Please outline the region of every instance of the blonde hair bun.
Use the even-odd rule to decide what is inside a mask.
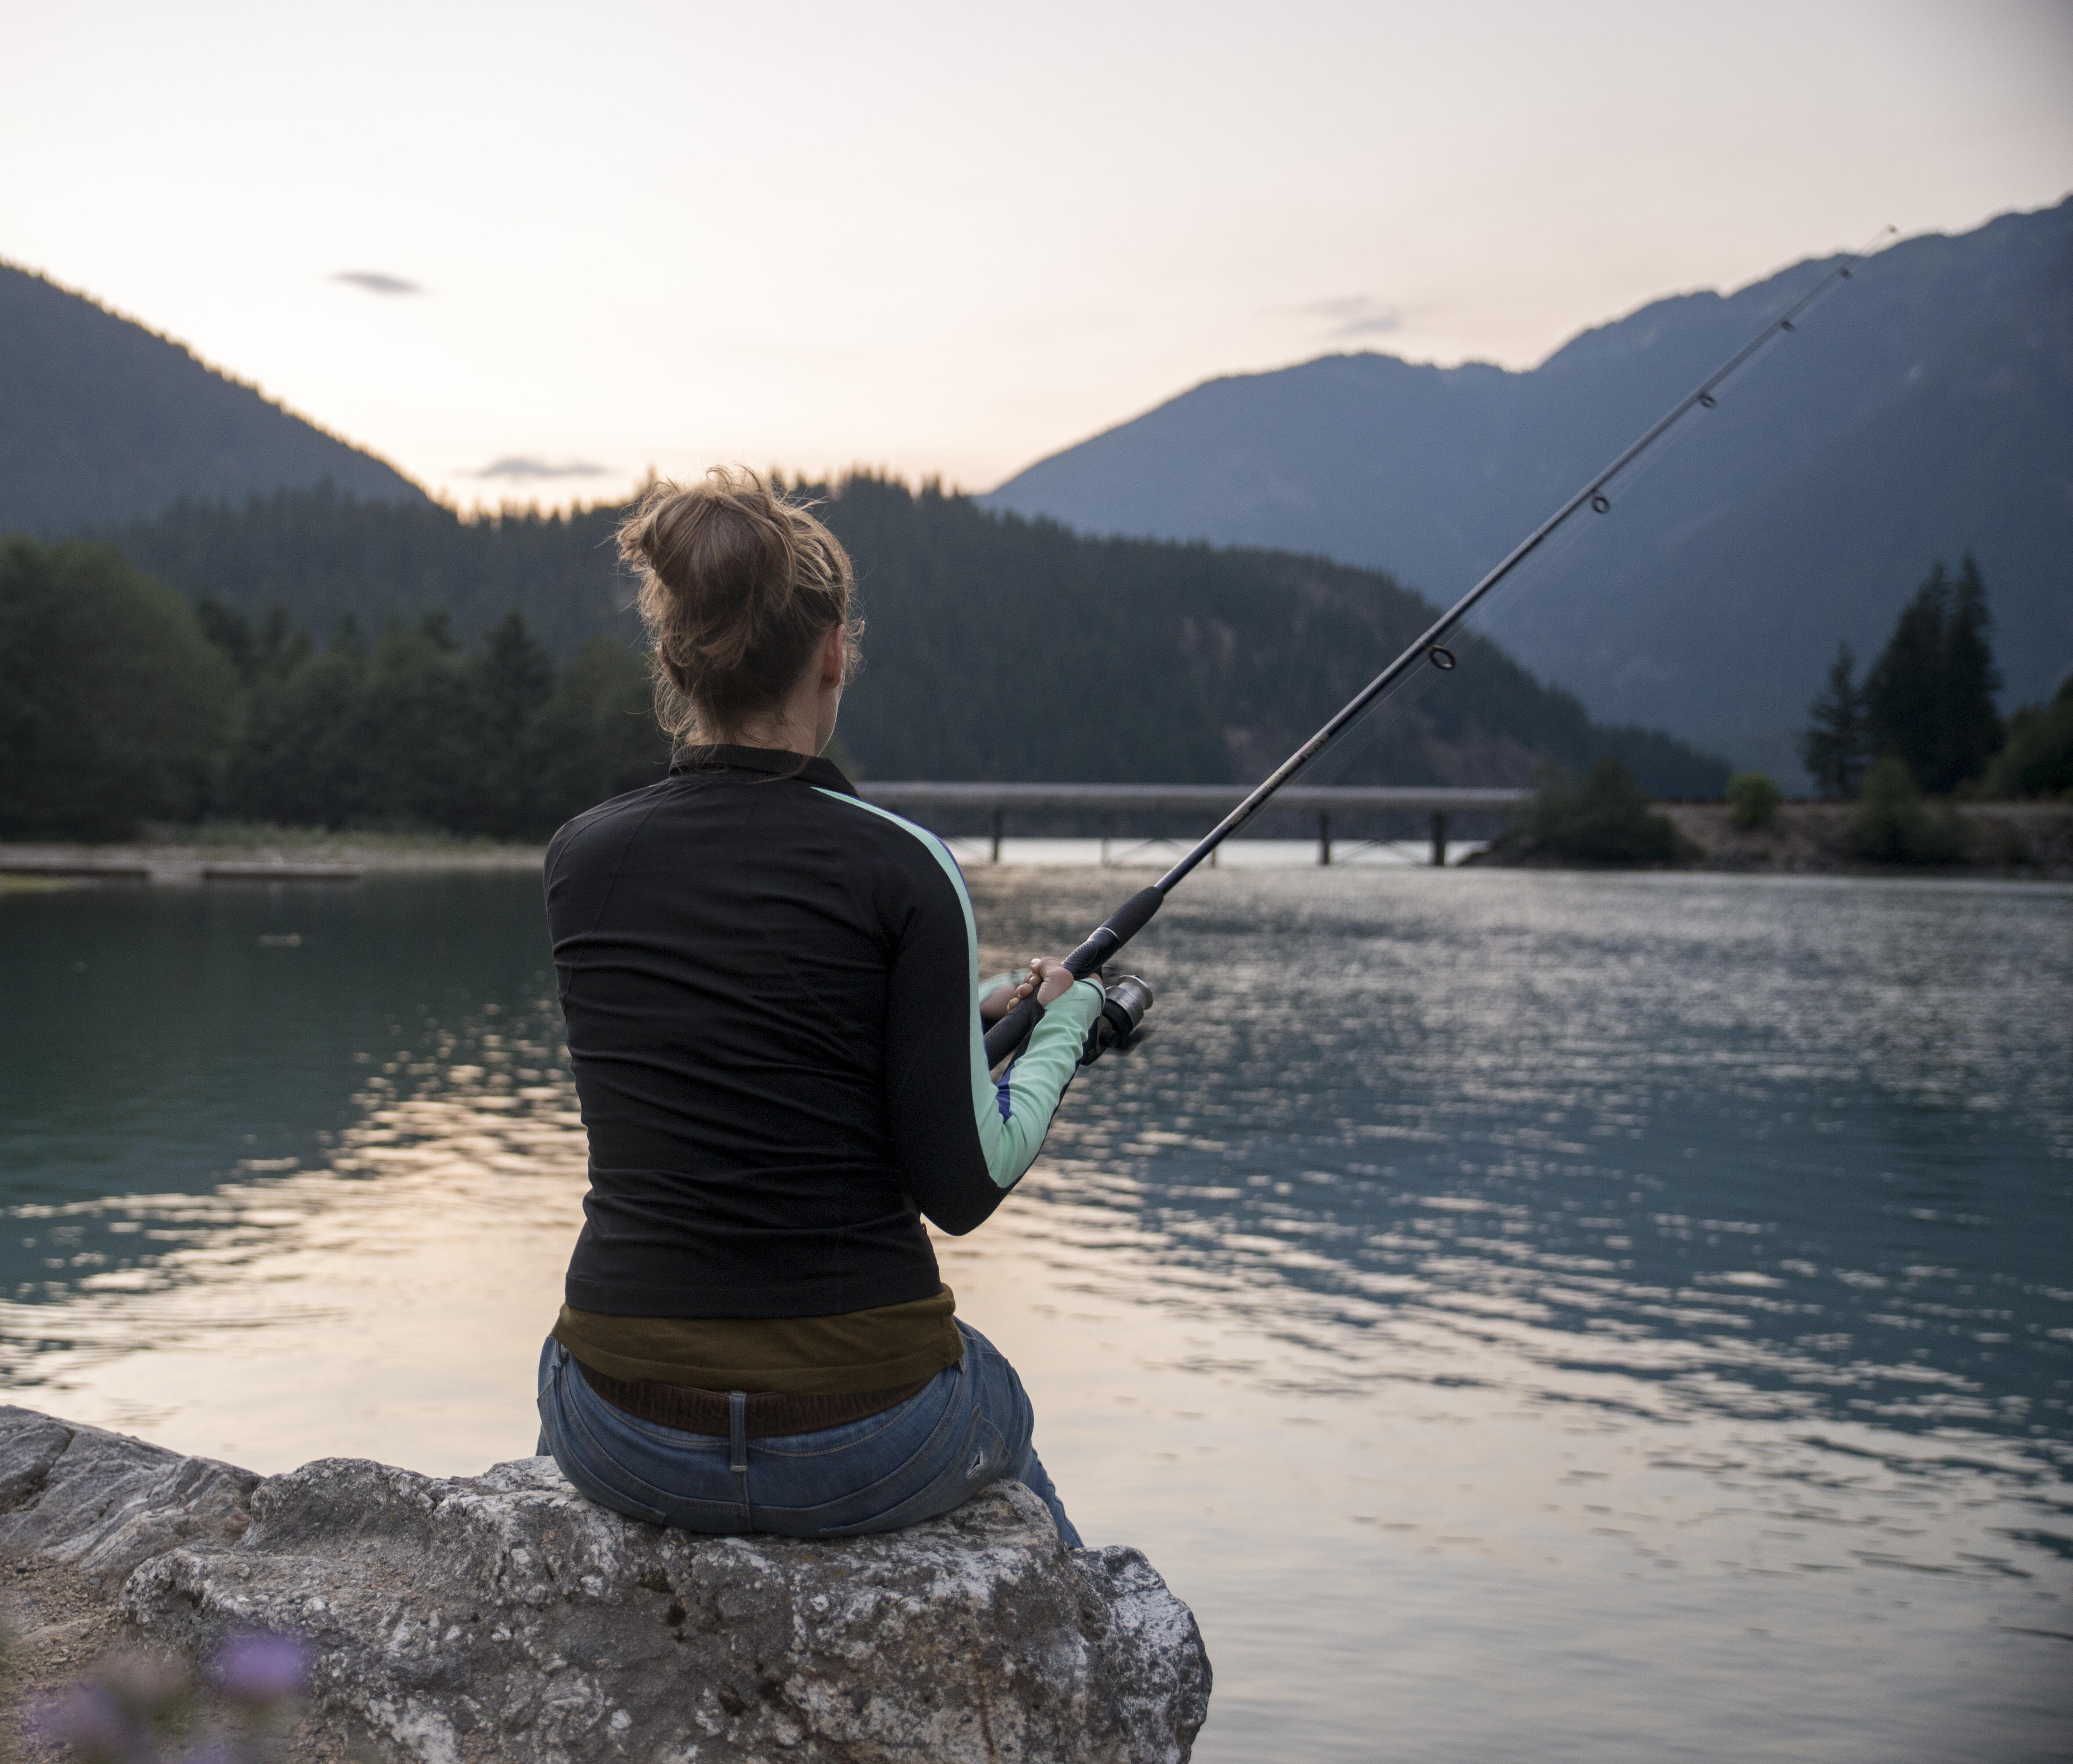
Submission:
[[[658,720],[677,740],[709,740],[783,701],[831,627],[843,632],[847,675],[855,671],[862,625],[853,612],[854,570],[844,548],[821,520],[752,470],[715,466],[693,484],[656,480],[645,490],[616,530],[619,553],[641,579],[637,608],[652,644]]]

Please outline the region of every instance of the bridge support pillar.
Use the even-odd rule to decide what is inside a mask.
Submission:
[[[1435,812],[1431,818],[1431,835],[1430,863],[1432,867],[1445,867],[1446,861],[1447,839],[1447,818],[1444,814]]]
[[[1331,818],[1329,813],[1321,813],[1318,817],[1319,833],[1319,848],[1318,862],[1321,867],[1329,867],[1332,861],[1332,845]]]
[[[1002,847],[1004,823],[1004,809],[997,807],[993,811],[991,823],[991,861],[997,866],[1002,860]]]

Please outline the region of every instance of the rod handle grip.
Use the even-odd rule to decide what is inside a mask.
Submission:
[[[1033,995],[1020,1002],[985,1032],[984,1041],[987,1063],[989,1070],[1020,1049],[1045,1015],[1045,1008]]]
[[[1151,921],[1164,904],[1164,896],[1156,886],[1141,889],[1113,912],[1087,940],[1064,959],[1064,964],[1077,979],[1093,975]]]

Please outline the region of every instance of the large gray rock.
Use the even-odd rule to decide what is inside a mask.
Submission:
[[[233,1634],[263,1630],[304,1638],[314,1658],[317,1732],[424,1764],[574,1764],[591,1759],[729,1764],[779,1759],[834,1764],[1185,1760],[1206,1711],[1210,1670],[1193,1618],[1135,1549],[1066,1550],[1040,1501],[1016,1483],[996,1484],[951,1515],[888,1535],[830,1544],[702,1538],[624,1519],[578,1495],[546,1458],[518,1460],[474,1478],[440,1480],[357,1460],[324,1460],[270,1479],[17,1408],[0,1408],[0,1549],[41,1554],[121,1582],[122,1614],[145,1637],[198,1656]]]

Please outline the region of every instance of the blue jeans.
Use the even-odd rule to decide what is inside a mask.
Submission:
[[[829,1538],[892,1531],[953,1510],[993,1481],[1020,1481],[1044,1502],[1068,1547],[1082,1545],[1032,1445],[1033,1409],[1009,1362],[978,1332],[958,1320],[965,1353],[909,1400],[872,1416],[817,1432],[747,1439],[738,1402],[730,1439],[689,1432],[639,1420],[609,1404],[592,1389],[565,1349],[550,1336],[541,1355],[538,1383],[542,1445],[571,1483],[591,1499],[636,1519],[710,1535],[735,1535],[760,1532],[797,1537]]]

